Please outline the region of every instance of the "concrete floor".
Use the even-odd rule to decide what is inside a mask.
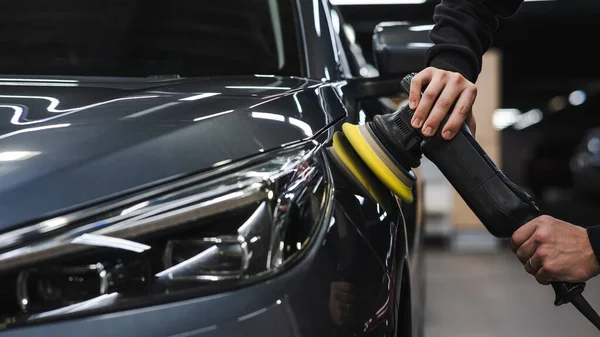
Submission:
[[[426,255],[427,271],[427,292],[425,337],[493,337],[520,336],[567,337],[571,336],[584,337],[600,335],[594,327],[570,305],[558,307],[553,306],[554,294],[552,288],[539,285],[532,276],[526,273],[517,259],[509,250],[496,253],[455,253],[429,250]],[[600,311],[600,277],[589,282],[584,293],[593,307]]]

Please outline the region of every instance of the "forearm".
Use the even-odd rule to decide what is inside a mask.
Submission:
[[[492,34],[498,27],[498,17],[512,17],[518,10],[523,0],[442,0],[440,5],[436,6],[434,16],[435,25],[430,34],[434,46],[429,49],[427,53],[426,65],[460,73],[471,82],[475,82],[481,70],[482,56],[490,47],[492,43]]]

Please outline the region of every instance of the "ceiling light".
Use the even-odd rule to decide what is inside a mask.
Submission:
[[[118,249],[126,250],[135,252],[140,253],[150,249],[150,246],[133,241],[124,239],[97,234],[90,234],[86,233],[72,240],[72,243],[77,244],[96,246],[113,248]]]
[[[295,118],[291,118],[290,116],[289,120],[290,124],[295,126],[301,129],[307,137],[313,136],[313,132],[309,124]]]
[[[220,95],[220,93],[204,93],[200,94],[184,98],[180,99],[182,101],[190,101],[202,99],[218,95]]]
[[[276,121],[283,122],[285,121],[285,117],[283,115],[270,113],[260,112],[252,112],[251,116],[254,118],[265,119],[272,120]]]
[[[570,104],[577,106],[582,104],[585,102],[587,97],[584,91],[580,90],[576,90],[571,93],[568,98]]]
[[[71,125],[70,123],[66,123],[64,124],[49,125],[45,126],[35,127],[23,129],[0,135],[0,139],[2,139],[10,137],[19,134],[29,132],[38,131],[42,130],[58,128],[67,127]]]
[[[195,122],[212,118],[228,114],[234,112],[234,110],[229,110],[225,111],[213,114],[207,116],[199,117],[193,120],[195,121]]]
[[[52,82],[71,83],[75,83],[80,82],[77,80],[70,80],[50,79],[28,79],[22,78],[24,79],[16,78],[0,78],[0,81],[11,81],[30,82]]]
[[[16,161],[25,160],[40,154],[40,152],[24,151],[8,151],[4,152],[0,152],[0,161]]]
[[[409,30],[412,31],[426,31],[431,30],[433,29],[435,25],[433,24],[429,24],[431,25],[418,25],[409,27]]]
[[[493,115],[492,121],[493,127],[497,130],[501,130],[517,122],[518,117],[521,113],[521,111],[517,109],[497,109]]]
[[[548,107],[551,112],[556,112],[561,110],[565,108],[567,104],[567,101],[565,97],[561,96],[556,96],[549,101]]]
[[[529,111],[520,115],[517,121],[513,124],[513,128],[517,130],[521,130],[529,127],[535,124],[540,122],[543,118],[543,114],[541,110],[537,109],[533,109]]]
[[[258,90],[291,90],[291,88],[289,87],[283,87],[263,86],[227,86],[224,88],[231,89],[239,89]]]
[[[429,48],[433,46],[434,45],[433,43],[423,42],[411,42],[413,43],[408,43],[408,48]]]

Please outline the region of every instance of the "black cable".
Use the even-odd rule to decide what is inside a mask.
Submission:
[[[600,330],[600,317],[587,301],[581,294],[577,294],[571,299],[571,303],[597,328]]]

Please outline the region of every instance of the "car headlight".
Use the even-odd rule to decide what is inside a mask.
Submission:
[[[80,213],[51,219],[38,224],[0,235],[0,323],[4,327],[95,312],[120,310],[227,290],[273,275],[290,264],[305,251],[318,227],[330,219],[332,192],[329,175],[322,150],[311,143],[233,166],[217,168],[212,172],[167,186],[169,190],[131,203],[117,202]]]

